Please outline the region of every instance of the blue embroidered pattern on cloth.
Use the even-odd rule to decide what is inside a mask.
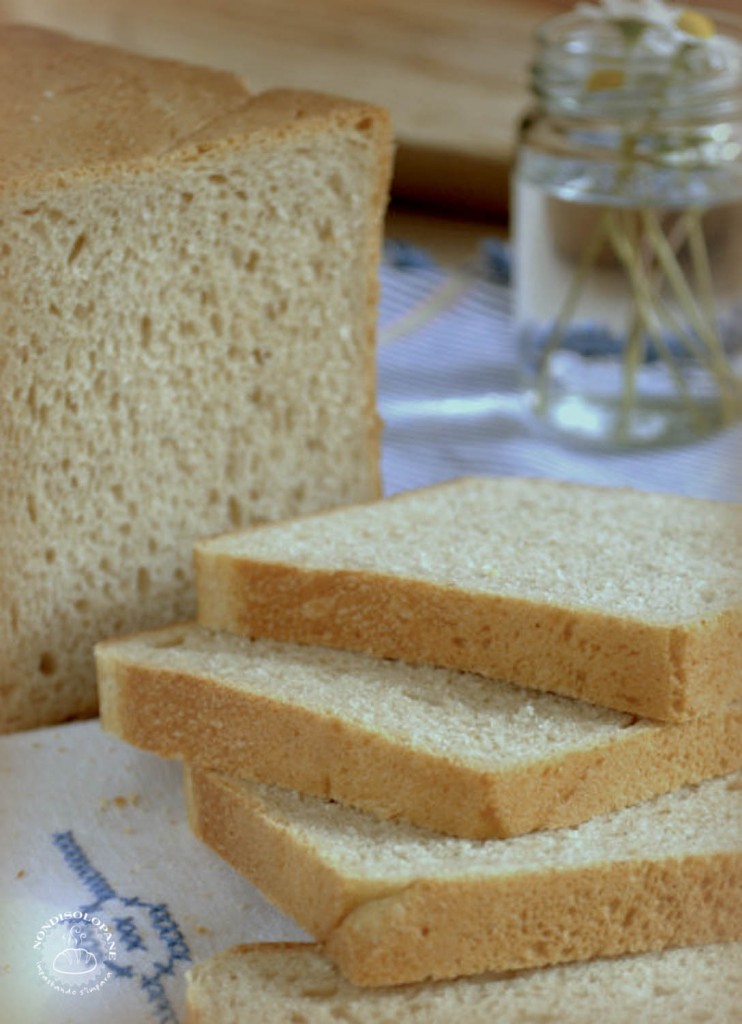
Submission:
[[[94,868],[72,831],[54,833],[52,843],[61,853],[67,866],[95,899],[93,903],[83,904],[74,909],[91,914],[104,910],[114,926],[118,952],[117,960],[107,960],[107,966],[118,978],[125,978],[138,986],[144,994],[153,1020],[160,1024],[178,1024],[178,1019],[163,985],[163,978],[174,975],[176,966],[181,962],[190,962],[191,958],[187,942],[165,903],[155,903],[136,897],[125,897],[117,893],[100,871]],[[141,951],[136,961],[122,962],[121,950],[125,952]],[[89,937],[85,943],[98,956],[103,956],[103,949],[93,947]],[[122,908],[129,912],[126,917],[121,915]],[[136,919],[129,911],[136,913]]]
[[[381,274],[382,287],[378,368],[380,412],[385,423],[383,469],[386,490],[390,493],[465,474],[549,476],[578,482],[641,487],[733,501],[742,501],[742,424],[690,445],[631,451],[600,451],[568,446],[543,431],[528,414],[521,402],[510,310],[510,262],[508,246],[496,238],[485,241],[472,264],[450,272],[435,265],[427,255],[406,244],[387,243]],[[582,338],[585,345],[600,346],[600,337]]]

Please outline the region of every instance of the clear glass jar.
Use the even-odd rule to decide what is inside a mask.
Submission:
[[[712,21],[693,13],[686,32],[670,20],[666,25],[574,13],[552,18],[539,29],[532,83],[536,101],[521,126],[514,180],[515,314],[522,382],[528,405],[544,423],[577,441],[622,446],[680,442],[723,428],[742,417],[742,19],[721,14]]]

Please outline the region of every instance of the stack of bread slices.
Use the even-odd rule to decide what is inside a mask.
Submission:
[[[103,727],[138,747],[186,762],[186,794],[192,830],[317,940],[318,946],[240,946],[193,968],[187,996],[193,1021],[293,1021],[737,1021],[742,979],[742,506],[649,493],[516,478],[470,479],[205,540],[195,547],[199,621],[101,643],[96,656]]]

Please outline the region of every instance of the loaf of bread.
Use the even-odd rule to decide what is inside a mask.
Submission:
[[[182,758],[198,765],[348,803],[381,818],[401,818],[442,832],[474,838],[504,837],[534,830],[566,826],[707,777],[742,768],[742,702],[687,723],[657,723],[582,702],[458,672],[368,657],[360,653],[247,639],[183,624],[99,644],[96,649],[101,725],[122,739],[161,756]]]
[[[205,540],[195,547],[200,624],[263,638],[361,650],[375,655],[472,671],[656,719],[680,721],[715,710],[742,695],[742,506],[631,490],[573,485],[541,479],[466,479],[368,504]]]
[[[2,347],[2,400],[0,404],[0,581],[0,732],[94,713],[96,697],[92,647],[96,639],[193,615],[192,544],[197,536],[379,495],[378,430],[374,391],[376,272],[390,164],[390,128],[385,112],[362,104],[298,92],[276,91],[252,97],[236,76],[171,62],[145,59],[31,27],[0,27],[0,295]]]
[[[672,950],[504,975],[489,975],[446,982],[372,990],[359,989],[344,979],[340,972],[311,944],[267,943],[234,947],[193,966],[187,975],[188,1024],[348,1024],[519,1024],[739,1024],[742,989],[742,943],[733,943]]]
[[[742,939],[742,773],[700,783],[571,828],[484,842],[447,837],[401,822],[382,822],[338,804],[191,766],[186,772],[186,793],[192,830],[318,940],[350,981],[367,987],[456,977],[492,970],[512,970],[685,945]]]

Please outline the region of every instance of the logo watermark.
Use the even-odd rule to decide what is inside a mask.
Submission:
[[[37,954],[36,969],[41,980],[55,990],[69,995],[83,995],[98,991],[113,975],[110,965],[117,959],[116,943],[110,926],[97,915],[78,910],[56,914],[45,922],[36,934],[33,947]]]

